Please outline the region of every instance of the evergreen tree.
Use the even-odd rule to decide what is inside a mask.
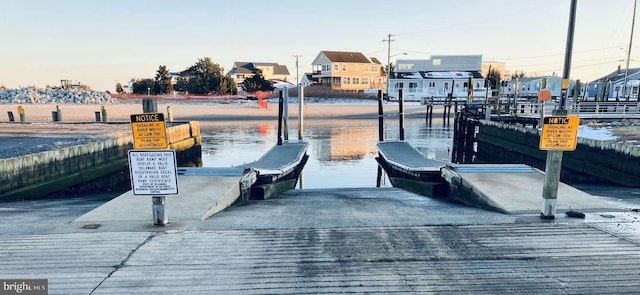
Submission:
[[[155,83],[154,79],[138,79],[140,80],[136,80],[133,84],[133,88],[132,90],[133,94],[146,94],[148,93],[153,94],[157,94],[154,87]]]
[[[222,74],[223,68],[213,62],[208,56],[202,59],[199,59],[196,63],[182,72],[181,74],[185,79],[185,85],[181,85],[183,91],[187,91],[194,94],[218,94],[222,93],[220,86],[224,75]]]
[[[490,83],[490,88],[492,89],[496,89],[499,84],[501,80],[501,76],[500,72],[494,69],[491,69],[489,73],[487,78],[489,83]]]
[[[124,91],[122,84],[118,82],[116,85],[116,92],[120,94],[122,94]]]
[[[255,73],[252,77],[245,79],[243,83],[243,87],[247,92],[266,91],[272,91],[274,88],[272,82],[265,79],[261,70],[256,69]]]
[[[169,74],[169,72],[165,65],[160,65],[156,73],[154,84],[155,93],[162,94],[173,92],[173,86],[171,82],[171,78]]]

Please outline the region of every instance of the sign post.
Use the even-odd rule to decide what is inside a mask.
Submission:
[[[131,115],[131,123],[134,146],[134,150],[130,150],[128,153],[132,190],[134,195],[152,196],[152,208],[154,225],[159,226],[165,226],[168,222],[168,218],[164,206],[166,202],[165,195],[174,195],[178,193],[176,154],[174,150],[167,150],[168,146],[164,116],[162,113],[145,113],[143,114]]]

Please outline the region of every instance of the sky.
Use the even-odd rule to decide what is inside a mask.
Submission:
[[[288,66],[291,82],[312,70],[311,64],[321,50],[361,52],[385,63],[389,44],[393,59],[428,59],[432,55],[482,54],[484,61],[504,62],[508,70],[534,75],[555,74],[562,77],[571,0],[414,0],[392,1],[373,0],[275,1],[253,0],[238,1],[200,0],[120,0],[98,1],[76,0],[0,0],[0,84],[10,88],[33,85],[40,87],[59,85],[61,79],[75,80],[101,91],[114,91],[116,83],[125,83],[132,78],[153,78],[160,65],[166,65],[170,71],[182,71],[207,56],[228,72],[235,61],[256,62],[272,62]],[[592,80],[615,71],[619,65],[624,69],[630,42],[634,0],[577,0],[576,21],[570,75],[572,79]],[[640,67],[640,47],[632,45],[630,67]],[[640,42],[640,31],[636,30],[633,44]],[[382,42],[392,33],[392,42]]]

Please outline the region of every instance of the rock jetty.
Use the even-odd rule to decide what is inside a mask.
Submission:
[[[79,89],[42,88],[30,86],[16,89],[0,89],[0,103],[5,104],[9,104],[13,103],[20,104],[25,104],[29,103],[36,104],[59,103],[96,104],[104,104],[115,103],[118,101],[111,97],[109,93],[99,91]]]

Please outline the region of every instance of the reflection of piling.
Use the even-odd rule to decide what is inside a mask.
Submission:
[[[433,113],[433,99],[429,99],[429,100],[426,105],[426,122],[428,126],[430,126],[432,125]]]
[[[278,124],[277,145],[281,145],[283,144],[282,133],[282,128],[283,112],[284,102],[283,95],[284,95],[282,91],[280,91],[279,94],[278,115]]]

